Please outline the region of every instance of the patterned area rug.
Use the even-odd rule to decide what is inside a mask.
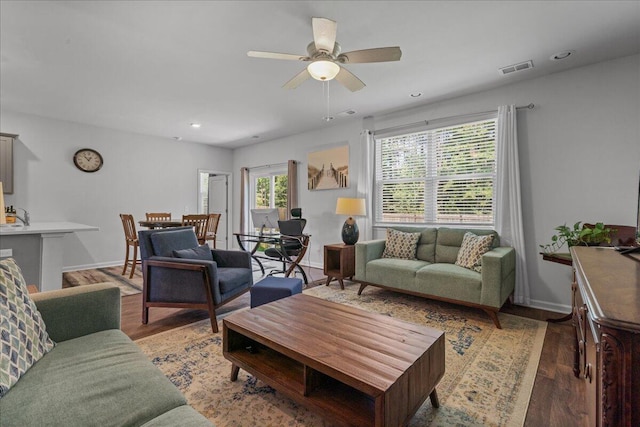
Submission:
[[[90,284],[105,283],[111,283],[117,285],[121,290],[121,296],[136,294],[142,292],[142,288],[143,280],[140,266],[136,266],[136,270],[132,279],[129,279],[130,269],[128,267],[126,275],[122,275],[122,266],[83,270],[67,272],[63,273],[63,288],[79,286]]]
[[[496,329],[492,322],[484,312],[369,287],[364,291],[362,297],[357,295],[358,284],[347,283],[343,292],[337,285],[314,287],[303,292],[321,298],[444,330],[446,334],[446,372],[437,389],[441,405],[439,409],[433,409],[428,398],[410,422],[409,426],[523,426],[546,331],[546,323],[501,313],[502,330]],[[190,404],[220,427],[227,426],[329,426],[322,418],[300,406],[242,370],[236,382],[229,381],[231,365],[222,355],[222,333],[212,335],[208,319],[194,324],[139,340],[138,345],[186,396]]]

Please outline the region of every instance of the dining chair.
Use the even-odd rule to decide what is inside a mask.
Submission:
[[[202,245],[206,242],[206,235],[208,226],[209,216],[208,214],[190,214],[182,216],[182,226],[193,226],[199,244]]]
[[[135,270],[136,264],[141,263],[137,258],[139,243],[134,220],[133,215],[129,214],[120,214],[125,236],[126,250],[124,266],[123,270],[121,274],[125,276],[128,265],[131,264],[131,270],[129,278],[133,278]],[[133,256],[131,260],[129,260],[130,251],[130,247],[133,247]]]
[[[210,213],[209,216],[206,234],[206,241],[212,241],[212,248],[215,249],[216,247],[216,243],[217,231],[221,214],[217,213]]]
[[[146,220],[149,221],[167,221],[171,220],[171,213],[146,213]]]

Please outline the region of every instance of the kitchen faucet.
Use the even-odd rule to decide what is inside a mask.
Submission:
[[[17,208],[23,211],[24,213],[23,217],[21,217],[18,215],[16,215],[16,218],[23,222],[25,226],[29,226],[30,224],[30,216],[28,212],[25,209],[21,208]]]

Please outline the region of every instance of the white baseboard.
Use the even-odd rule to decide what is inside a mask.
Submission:
[[[110,262],[80,265],[63,267],[62,271],[65,272],[84,270],[93,269],[103,268],[117,266],[123,266],[123,261],[114,261]]]
[[[563,314],[571,313],[571,306],[563,304],[551,303],[546,301],[534,300],[530,300],[530,304],[527,305],[523,304],[516,304],[521,305],[527,307],[549,311],[555,312]]]

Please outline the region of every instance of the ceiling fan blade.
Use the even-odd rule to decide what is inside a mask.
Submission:
[[[362,63],[381,62],[396,61],[400,60],[402,53],[400,47],[383,47],[381,48],[376,48],[360,50],[343,53],[338,56],[338,61],[345,63]]]
[[[324,18],[319,18],[313,17],[312,20],[313,34],[315,46],[317,50],[323,50],[329,53],[333,52],[336,39],[337,27],[337,22]]]
[[[248,51],[247,54],[250,57],[271,59],[294,60],[307,61],[310,59],[306,56],[298,55],[294,54],[278,53],[273,52],[253,51]]]
[[[352,73],[342,66],[335,78],[336,80],[348,89],[353,92],[360,90],[366,86],[361,80]]]
[[[288,89],[294,89],[296,88],[302,83],[311,77],[306,67],[302,71],[295,76],[282,86],[283,88]]]

